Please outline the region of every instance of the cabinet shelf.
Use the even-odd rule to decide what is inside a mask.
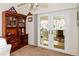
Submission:
[[[7,27],[6,28],[10,29],[13,28],[11,29],[16,28],[18,27]]]

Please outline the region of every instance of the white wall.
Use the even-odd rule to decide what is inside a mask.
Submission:
[[[78,27],[78,43],[79,41],[79,4],[77,4],[77,19],[78,23],[77,21]],[[78,44],[78,56],[79,54],[79,42]]]
[[[66,45],[65,49],[68,53],[74,55],[78,55],[78,33],[77,20],[77,9],[72,9],[68,11],[69,15],[66,16],[68,17],[66,21],[65,19],[66,24],[65,31],[65,47]]]
[[[28,22],[28,17],[32,17],[33,18],[33,16],[28,16],[27,18],[26,27],[27,29],[26,30],[28,34],[28,44],[33,45],[35,45],[34,40],[34,19],[31,21],[33,22]]]
[[[38,43],[38,15],[36,13],[34,16],[34,43],[37,47]]]
[[[34,16],[29,16],[27,17],[26,26],[27,29],[26,30],[28,34],[28,44],[37,46],[38,41],[38,37],[36,36],[38,36],[37,32],[38,34],[37,28],[38,30],[37,26],[38,22],[37,23],[38,19],[37,21],[37,15],[32,15]],[[28,22],[28,17],[32,17],[33,18],[32,22]]]

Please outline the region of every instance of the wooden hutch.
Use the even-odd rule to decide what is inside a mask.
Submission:
[[[13,6],[12,9],[11,7],[8,11],[4,11],[2,14],[2,34],[5,39],[6,39],[7,43],[12,45],[12,50],[10,51],[13,51],[24,46],[28,44],[28,34],[26,34],[26,15],[21,14],[17,13],[15,9],[14,8]]]

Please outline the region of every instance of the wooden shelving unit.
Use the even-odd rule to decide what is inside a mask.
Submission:
[[[13,6],[12,9],[11,7],[8,11],[4,11],[2,14],[3,18],[2,16],[3,20],[2,18],[3,22],[2,20],[2,28],[3,26],[2,30],[3,32],[2,33],[3,37],[7,40],[7,43],[12,44],[12,51],[22,47],[23,46],[27,45],[28,43],[28,34],[26,34],[26,15],[21,14],[17,13],[15,9],[14,8]]]

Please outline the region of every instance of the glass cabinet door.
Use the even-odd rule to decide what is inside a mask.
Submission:
[[[57,48],[64,49],[64,16],[53,16],[52,26],[53,24],[52,29],[52,33],[54,40],[53,38],[54,43],[54,47]]]
[[[12,27],[12,18],[13,17],[9,16],[7,18],[7,25],[5,26],[9,27]]]
[[[13,27],[17,27],[17,18],[15,17],[13,17],[13,19],[12,23],[13,21],[12,25]]]
[[[19,27],[24,27],[25,25],[25,19],[21,18],[19,20]]]
[[[48,16],[41,16],[40,19],[40,44],[44,46],[48,46]]]

